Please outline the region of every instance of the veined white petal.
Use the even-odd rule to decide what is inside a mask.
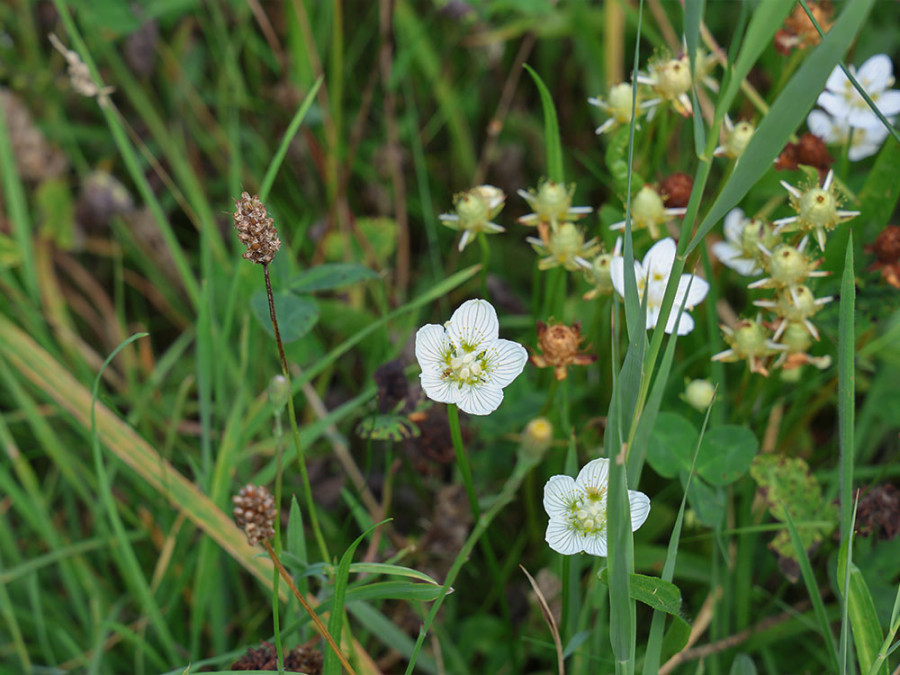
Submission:
[[[587,463],[580,471],[576,479],[576,484],[582,488],[605,488],[608,482],[609,464],[609,459],[605,458],[598,458]]]
[[[891,60],[886,54],[877,54],[866,60],[859,69],[856,77],[868,94],[880,92],[888,88],[892,83],[893,78],[892,75],[893,68]]]
[[[643,269],[645,270],[647,278],[653,280],[660,280],[663,278],[667,278],[673,266],[676,254],[676,245],[673,239],[669,237],[657,242],[649,249],[643,260]]]
[[[686,309],[690,309],[700,303],[706,296],[709,289],[709,285],[707,281],[695,275],[683,274],[679,280],[674,303],[674,308],[680,308],[683,301],[684,296],[687,295]]]
[[[648,496],[642,492],[629,490],[628,493],[633,531],[636,531],[646,520],[650,511],[650,500]]]
[[[743,210],[739,208],[733,208],[726,216],[724,220],[724,232],[726,240],[733,244],[740,245],[742,238],[742,234],[746,220]]]
[[[545,539],[550,547],[555,551],[564,555],[573,555],[584,550],[583,545],[583,537],[573,530],[565,520],[551,518],[548,524],[545,536]]]
[[[678,311],[674,306],[668,320],[665,332],[668,334],[675,332],[675,321],[678,320],[677,331],[678,335],[681,336],[688,334],[694,329],[695,323],[687,308],[678,319]]]
[[[605,534],[597,534],[595,535],[588,535],[583,537],[583,550],[588,554],[601,557],[605,557],[608,555],[607,544],[607,539]]]
[[[423,371],[420,375],[420,382],[423,390],[428,398],[439,403],[455,403],[457,399],[457,384],[450,380],[442,377],[440,373],[428,372]]]
[[[464,302],[452,315],[448,327],[451,339],[458,346],[474,347],[497,339],[499,332],[499,323],[495,309],[490,303],[482,299],[475,299]]]
[[[486,383],[477,383],[475,384],[463,384],[460,389],[459,384],[454,385],[456,403],[461,411],[474,415],[485,415],[489,414],[498,408],[503,399],[502,389],[498,386]]]
[[[884,116],[889,117],[900,113],[900,90],[889,90],[881,93],[877,100],[877,107]],[[883,126],[879,120],[879,125]]]
[[[419,329],[416,334],[415,347],[416,358],[423,372],[432,372],[441,373],[446,366],[446,360],[450,345],[446,332],[442,326],[435,324],[427,324]]]
[[[573,478],[566,475],[555,475],[550,478],[544,487],[543,506],[550,518],[561,518],[570,512],[580,493]]]
[[[659,318],[660,310],[659,305],[647,306],[646,327],[648,330],[654,328],[657,324]],[[670,316],[670,321],[672,320]],[[666,332],[671,332],[667,330]]]
[[[484,362],[484,366],[487,382],[498,387],[506,387],[522,372],[528,359],[528,354],[523,346],[513,341],[502,339],[497,339],[487,348]]]

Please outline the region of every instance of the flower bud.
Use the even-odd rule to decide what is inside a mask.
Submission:
[[[633,229],[647,228],[654,232],[657,224],[664,222],[669,218],[665,212],[665,207],[662,197],[657,190],[650,185],[644,185],[632,199],[631,205],[632,225]]]
[[[633,91],[632,86],[628,83],[623,82],[612,86],[609,91],[608,98],[608,113],[618,122],[622,124],[630,123],[633,107]]]
[[[687,56],[682,56],[681,58],[673,59],[664,62],[655,69],[657,80],[656,89],[664,96],[668,98],[676,98],[690,90],[692,82],[690,66]]]
[[[537,417],[529,422],[523,431],[518,451],[520,457],[524,460],[531,462],[536,462],[540,460],[552,443],[553,437],[553,426],[545,417]]]
[[[746,121],[742,121],[737,123],[727,136],[724,146],[725,155],[730,158],[735,159],[741,156],[749,143],[755,131],[754,125]]]
[[[758,258],[760,253],[757,244],[761,244],[769,250],[778,243],[778,237],[773,233],[771,225],[764,221],[755,218],[747,221],[741,233],[741,246],[744,253],[748,258]]]
[[[808,256],[801,251],[787,244],[780,244],[773,249],[769,265],[771,279],[781,286],[790,286],[802,283],[807,277],[811,270],[811,266]]]
[[[713,402],[715,391],[715,386],[707,380],[701,379],[696,379],[689,382],[685,390],[684,399],[687,403],[700,412],[705,412]]]
[[[267,391],[268,399],[274,410],[277,413],[281,412],[287,404],[290,393],[290,387],[286,378],[282,375],[274,375],[271,380]]]
[[[812,346],[812,338],[807,328],[801,323],[797,323],[791,322],[785,330],[781,338],[780,342],[786,346],[788,353],[804,353]]]

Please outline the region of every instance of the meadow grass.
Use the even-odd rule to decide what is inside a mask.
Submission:
[[[824,9],[811,2],[586,2],[249,2],[13,0],[0,13],[0,673],[227,673],[240,662],[283,669],[302,650],[331,673],[896,673],[900,604],[898,453],[900,322],[896,219],[900,142],[895,128],[871,156],[856,161],[850,142],[831,145],[828,165],[780,167],[786,144],[802,143],[808,117],[836,69],[869,91],[864,104],[880,105],[859,65],[875,54],[900,57],[896,3],[855,0]],[[523,344],[532,358],[488,415],[458,390],[433,403],[417,336],[476,297],[496,306],[500,338]],[[767,223],[801,214],[749,253],[774,281],[753,289],[714,252],[735,206]],[[562,475],[587,496],[569,503],[568,532],[603,518],[580,548],[602,544],[605,556],[554,551],[542,499]],[[245,259],[231,218],[242,192],[257,195],[274,222],[281,249],[258,266]],[[232,497],[244,485],[268,486],[279,508],[272,543],[252,544],[232,517]],[[657,189],[675,171],[691,177],[677,211],[647,225],[645,184]],[[822,187],[848,212],[820,226],[779,181],[805,195]],[[467,379],[498,365],[476,349],[465,363],[448,354],[439,377]],[[711,90],[696,78],[678,97],[662,82],[673,63],[716,80]],[[673,255],[660,279],[649,274],[648,249],[671,234]],[[803,266],[800,281],[786,281],[774,263],[777,238]],[[612,85],[657,78],[616,101],[629,112],[615,119]],[[737,121],[751,121],[753,133],[734,156],[726,149]],[[579,471],[607,459],[597,492]],[[822,301],[798,320],[800,286]],[[640,491],[652,505],[634,530]],[[470,244],[459,250],[460,232],[475,223]],[[591,494],[603,496],[601,516],[588,508]],[[246,654],[271,642],[271,658]]]

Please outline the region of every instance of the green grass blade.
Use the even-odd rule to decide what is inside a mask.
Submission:
[[[551,94],[537,72],[527,64],[523,66],[531,76],[537,86],[543,107],[546,154],[547,175],[550,180],[560,183],[564,183],[564,174],[559,127],[555,106]]]
[[[310,108],[314,101],[324,77],[320,76],[315,82],[302,103],[293,117],[283,137],[278,149],[272,158],[259,189],[259,200],[265,203],[291,142],[298,131]]]

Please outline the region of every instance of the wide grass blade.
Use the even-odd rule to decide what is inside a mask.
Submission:
[[[544,129],[546,152],[547,175],[550,180],[560,183],[564,182],[564,174],[559,127],[555,106],[551,94],[537,72],[525,63],[524,68],[528,71],[538,88],[542,104],[544,116]]]

